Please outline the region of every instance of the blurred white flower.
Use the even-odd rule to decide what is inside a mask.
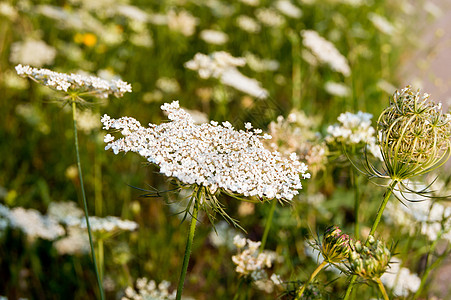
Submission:
[[[167,15],[167,22],[169,29],[179,32],[186,36],[190,36],[194,34],[196,26],[199,22],[197,18],[193,17],[190,13],[184,10],[177,12],[173,10],[170,10]]]
[[[180,90],[180,86],[178,82],[175,78],[164,77],[160,77],[156,82],[155,84],[157,88],[161,90],[162,92],[170,94],[174,93],[178,93]]]
[[[54,245],[59,255],[68,255],[85,254],[89,253],[90,247],[88,236],[86,233],[86,231],[76,227],[69,227],[67,231],[68,231],[68,235],[65,237],[56,241]]]
[[[245,15],[241,15],[237,17],[236,22],[238,26],[239,27],[243,30],[249,33],[256,33],[260,32],[261,28],[260,24],[254,19]]]
[[[298,7],[294,5],[291,1],[287,0],[278,0],[275,4],[275,6],[280,12],[289,17],[294,18],[296,19],[301,17],[302,15],[302,10]]]
[[[77,124],[77,128],[87,134],[88,134],[98,129],[100,129],[101,125],[99,121],[100,117],[100,113],[95,113],[89,110],[82,110],[77,113],[76,118]]]
[[[100,233],[104,232],[106,233],[110,233],[118,231],[133,231],[137,229],[138,225],[136,222],[128,220],[123,220],[117,217],[113,216],[109,216],[102,218],[94,216],[90,216],[89,221],[92,232],[96,232]],[[86,223],[86,219],[81,217],[80,222],[80,228],[85,229],[87,228]]]
[[[243,3],[250,6],[254,6],[255,7],[260,5],[260,0],[239,0]]]
[[[243,66],[245,63],[245,59],[241,58],[236,58],[230,55],[229,53],[221,51],[222,52],[215,52],[207,56],[206,54],[197,53],[193,59],[184,64],[186,68],[197,71],[200,77],[206,79],[211,77],[219,79],[223,84],[234,88],[255,97],[262,98],[268,97],[268,93],[257,80],[245,76],[236,69],[236,66]]]
[[[4,16],[8,18],[13,21],[18,17],[18,13],[17,11],[13,6],[6,2],[1,2],[0,5],[0,15]]]
[[[200,33],[200,38],[203,40],[207,43],[215,45],[220,45],[225,44],[228,40],[228,35],[225,33],[221,31],[206,29],[207,30],[202,30]]]
[[[393,293],[397,296],[406,297],[411,293],[415,293],[420,286],[421,280],[417,274],[409,272],[411,271],[404,267],[400,267],[401,262],[402,261],[396,258],[392,258],[390,262],[389,266],[384,274],[379,278],[385,286],[390,289],[393,289]]]
[[[15,64],[21,64],[32,65],[36,67],[40,67],[46,65],[53,64],[54,60],[56,56],[56,50],[51,46],[47,45],[44,41],[31,39],[26,39],[25,41],[17,42],[13,43],[11,46],[10,61]]]
[[[395,196],[400,199],[408,199],[400,203],[397,201],[393,203],[389,202],[383,214],[389,223],[397,225],[410,234],[414,234],[418,225],[422,234],[432,241],[436,240],[440,235],[442,239],[451,240],[451,207],[443,205],[442,203],[436,201],[432,201],[429,197],[416,193],[409,192],[408,190],[393,190]],[[416,191],[431,192],[424,183],[408,181],[405,181],[405,185],[410,189]]]
[[[196,71],[198,71],[200,78],[207,79],[211,77],[216,78],[220,78],[227,69],[233,68],[237,66],[244,66],[246,62],[244,58],[237,58],[224,51],[216,52],[209,55],[206,55],[201,53],[197,53],[192,60],[186,62],[184,66],[189,69]]]
[[[279,27],[285,23],[285,20],[283,16],[276,10],[272,8],[257,8],[255,12],[256,17],[260,22],[266,26],[271,27]]]
[[[117,13],[126,17],[130,19],[131,20],[140,22],[145,23],[149,20],[149,14],[144,11],[136,6],[128,5],[117,5],[116,7],[115,5],[116,11]]]
[[[375,13],[372,12],[368,14],[368,18],[379,31],[388,35],[393,35],[395,32],[395,27],[384,17]]]
[[[247,64],[251,69],[257,72],[274,71],[278,69],[280,65],[278,61],[269,59],[264,59],[260,58],[253,54],[249,52],[246,52],[244,56]]]
[[[64,228],[60,225],[56,219],[50,216],[43,215],[38,211],[34,209],[26,209],[22,207],[18,207],[11,209],[1,204],[0,205],[0,218],[4,219],[10,227],[18,229],[24,232],[27,237],[30,241],[34,241],[37,238],[53,241],[65,234]]]
[[[125,289],[125,296],[120,299],[123,300],[142,300],[146,299],[153,300],[171,300],[176,299],[176,291],[169,292],[170,282],[166,281],[162,281],[157,285],[154,280],[150,280],[150,281],[146,278],[141,278],[136,280],[136,290],[130,286]]]
[[[347,97],[350,95],[350,91],[349,87],[342,83],[333,82],[331,81],[327,81],[324,87],[327,92],[332,95],[340,97]]]
[[[304,46],[311,50],[314,55],[322,62],[328,64],[333,70],[341,73],[345,76],[350,76],[351,71],[346,58],[337,50],[333,44],[322,37],[315,31],[311,30],[302,30],[301,34],[303,38],[303,42]]]

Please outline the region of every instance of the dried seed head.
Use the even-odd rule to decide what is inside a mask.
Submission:
[[[394,93],[393,98],[390,102],[390,106],[383,111],[379,118],[377,130],[379,134],[379,142],[383,156],[387,172],[391,179],[400,181],[418,175],[426,173],[444,164],[450,155],[451,147],[450,139],[451,133],[451,118],[449,114],[443,114],[441,110],[441,104],[436,104],[431,101],[428,94],[421,94],[419,90],[415,91],[409,86]]]

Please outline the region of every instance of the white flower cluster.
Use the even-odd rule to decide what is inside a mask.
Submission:
[[[113,232],[121,230],[126,231],[133,231],[137,229],[138,225],[136,222],[128,220],[123,220],[117,217],[113,216],[108,216],[104,218],[100,218],[95,216],[90,216],[89,219],[90,227],[93,232]],[[81,218],[80,227],[85,230],[87,227],[85,218]]]
[[[326,142],[329,143],[337,142],[352,145],[363,143],[367,145],[368,150],[377,158],[382,159],[381,151],[380,150],[376,143],[375,130],[371,125],[371,121],[372,115],[360,111],[356,114],[348,112],[340,114],[338,118],[339,124],[331,125],[327,127],[328,136],[325,137]]]
[[[308,178],[307,166],[297,160],[296,154],[292,154],[289,159],[283,159],[279,153],[265,149],[260,139],[271,137],[267,135],[261,136],[262,130],[258,129],[236,131],[229,122],[224,122],[220,125],[213,121],[200,125],[196,125],[190,115],[180,108],[178,101],[161,105],[162,110],[168,113],[168,118],[173,121],[159,125],[150,124],[149,128],[142,127],[138,121],[133,118],[125,117],[115,120],[104,114],[101,120],[106,130],[113,129],[120,130],[124,137],[117,140],[108,133],[104,140],[107,144],[105,150],[112,149],[115,154],[131,151],[138,153],[150,162],[159,166],[161,173],[169,177],[174,177],[184,183],[202,185],[209,188],[213,194],[218,188],[248,196],[257,196],[261,198],[291,200],[302,187],[300,177]]]
[[[202,30],[200,33],[200,38],[206,42],[206,43],[214,45],[221,45],[225,44],[228,40],[228,35],[225,33],[221,31],[206,29],[207,30]]]
[[[52,241],[64,235],[65,230],[54,217],[42,215],[39,211],[32,209],[25,209],[22,207],[18,207],[11,209],[0,204],[0,220],[3,219],[2,226],[6,227],[6,224],[12,228],[18,229],[24,232],[28,239],[32,240],[39,238]]]
[[[320,136],[313,129],[319,126],[319,118],[308,116],[302,111],[293,111],[285,118],[282,116],[278,116],[276,121],[271,122],[268,126],[269,130],[268,132],[273,138],[264,142],[272,149],[276,149],[284,155],[294,152],[299,155],[300,159],[306,161],[312,174],[314,175],[321,169],[323,169],[327,162],[328,149],[325,143],[319,140]]]
[[[198,72],[199,76],[204,79],[207,79],[211,77],[219,79],[223,84],[234,88],[255,97],[266,98],[268,93],[257,80],[247,77],[241,73],[235,68],[238,66],[244,66],[246,62],[244,58],[235,58],[228,53],[223,51],[221,51],[206,55],[198,52],[193,59],[185,63],[185,67]]]
[[[279,258],[275,252],[266,250],[261,252],[259,250],[261,242],[255,242],[244,238],[239,235],[236,235],[233,240],[234,245],[237,247],[238,251],[237,255],[232,256],[232,260],[236,266],[236,272],[240,274],[240,276],[246,276],[252,279],[252,283],[259,289],[268,293],[272,293],[275,286],[281,286],[282,282],[279,276],[274,273],[268,278],[268,273],[264,270],[271,268],[274,261]]]
[[[280,63],[276,60],[267,59],[261,58],[249,52],[248,52],[246,53],[245,54],[245,58],[247,63],[250,68],[256,72],[275,71],[280,68]]]
[[[185,67],[191,70],[198,71],[199,76],[204,79],[207,79],[211,77],[216,78],[220,78],[225,71],[231,68],[239,66],[243,66],[247,63],[244,58],[238,58],[234,57],[227,52],[221,51],[217,52],[214,52],[209,55],[206,55],[201,53],[197,53],[192,60],[185,63]]]
[[[185,36],[190,36],[194,34],[196,26],[199,22],[199,20],[193,16],[188,12],[184,10],[177,12],[173,10],[170,10],[167,15],[167,23],[170,30],[177,31],[181,33]]]
[[[279,0],[275,3],[275,7],[282,13],[287,16],[291,18],[295,18],[296,19],[301,17],[302,15],[302,10],[298,7],[294,5],[291,1],[287,0]]]
[[[411,271],[404,267],[400,267],[401,261],[396,258],[392,258],[389,266],[384,274],[380,278],[383,284],[388,288],[393,289],[393,293],[397,296],[406,297],[411,293],[415,293],[418,289],[420,287],[421,281],[417,274],[409,272]]]
[[[44,65],[51,64],[53,63],[57,53],[55,49],[44,42],[40,40],[27,39],[19,42],[12,43],[11,48],[10,61],[13,63],[18,64],[18,63],[40,67]]]
[[[394,34],[396,30],[394,26],[384,17],[378,14],[374,13],[368,13],[368,18],[379,31],[388,35],[392,35]]]
[[[264,25],[270,27],[278,27],[282,26],[285,22],[285,20],[283,16],[276,10],[272,8],[266,8],[263,7],[256,9],[255,14],[256,18]]]
[[[346,85],[345,84],[331,81],[327,81],[324,86],[325,89],[329,94],[340,97],[348,97],[350,94],[350,88]]]
[[[73,91],[90,93],[105,98],[110,94],[112,94],[117,97],[122,97],[125,92],[131,92],[131,85],[121,80],[115,80],[109,81],[93,76],[88,76],[76,74],[69,74],[55,72],[47,69],[39,69],[28,66],[23,66],[20,64],[15,67],[18,75],[27,76],[43,85],[47,86],[54,89],[66,92]]]
[[[266,268],[271,268],[272,264],[276,257],[273,252],[265,251],[259,253],[259,248],[262,242],[255,242],[251,240],[244,238],[237,234],[234,238],[234,243],[240,252],[236,255],[232,256],[232,260],[236,266],[236,272],[244,276],[250,276],[254,281],[262,279],[264,272],[261,272]]]
[[[243,30],[249,33],[253,33],[254,34],[260,32],[261,28],[260,24],[254,19],[248,16],[244,15],[241,15],[237,17],[236,22],[237,26]]]
[[[100,115],[89,110],[84,110],[86,111],[81,111],[77,113],[76,118],[77,124],[77,128],[87,134],[88,134],[100,128],[100,123],[99,121]]]
[[[311,30],[302,30],[301,34],[303,38],[303,42],[304,46],[311,50],[314,55],[322,62],[327,64],[334,70],[341,73],[345,76],[350,76],[351,71],[346,58],[337,50],[333,44],[322,37],[315,31]]]
[[[400,226],[404,230],[409,231],[409,234],[414,234],[416,226],[419,225],[421,233],[428,237],[428,239],[432,241],[436,240],[439,236],[443,239],[451,241],[451,207],[431,200],[430,198],[417,193],[413,193],[405,190],[404,191],[394,190],[394,194],[400,199],[406,198],[410,201],[403,201],[403,204],[396,202],[388,202],[384,214],[388,222]],[[405,181],[404,184],[410,189],[416,191],[422,191],[427,192],[426,185],[418,182]]]
[[[154,280],[150,280],[150,281],[146,278],[141,278],[136,280],[136,290],[132,287],[127,287],[125,291],[125,296],[120,299],[123,300],[171,300],[176,298],[176,292],[169,293],[170,282],[166,281],[163,281],[157,285]]]
[[[54,247],[55,247],[59,255],[70,255],[87,254],[90,250],[90,246],[88,236],[85,231],[77,227],[69,227],[67,230],[67,236],[63,238],[58,240],[54,243]]]

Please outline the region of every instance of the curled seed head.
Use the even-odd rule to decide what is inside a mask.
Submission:
[[[414,176],[426,173],[442,165],[449,158],[451,149],[450,137],[451,135],[451,118],[449,114],[443,114],[441,110],[441,104],[436,104],[430,100],[428,94],[422,94],[419,90],[415,91],[409,85],[405,88],[395,92],[390,102],[390,106],[383,111],[378,120],[377,130],[379,142],[388,174],[392,179],[399,180],[407,179]]]

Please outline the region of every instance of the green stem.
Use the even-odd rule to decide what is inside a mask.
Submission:
[[[420,286],[416,292],[413,298],[414,299],[418,299],[420,295],[423,290],[430,273],[430,272],[438,266],[444,258],[448,257],[448,256],[450,252],[448,251],[444,251],[444,253],[437,258],[432,264],[428,266],[422,276]]]
[[[239,299],[240,291],[241,293],[241,288],[243,284],[244,280],[243,278],[240,278],[238,287],[237,291],[234,296],[233,300],[235,300]]]
[[[180,300],[181,298],[185,279],[188,267],[189,260],[194,237],[198,214],[198,201],[197,196],[194,203],[193,214],[192,212],[190,227],[186,245],[185,252],[182,269],[177,290],[176,300]]]
[[[92,236],[90,224],[89,219],[87,204],[84,187],[82,173],[81,164],[79,152],[78,137],[76,121],[76,104],[73,98],[72,101],[72,113],[73,119],[74,137],[76,154],[78,170],[81,190],[82,192],[82,197],[84,210],[88,233],[92,259],[99,289],[100,296],[102,300],[105,300],[103,288],[100,277],[97,265]]]
[[[374,235],[374,234],[381,219],[383,212],[394,189],[398,182],[397,180],[393,180],[390,184],[385,193],[383,201],[380,206],[377,213],[376,218],[374,222],[370,232],[369,235]],[[369,239],[367,238],[365,245],[368,246],[369,244]]]
[[[101,281],[103,281],[104,275],[104,243],[102,238],[99,238],[97,243],[98,247],[98,257],[99,263],[98,261],[99,269],[99,273]]]
[[[352,291],[353,286],[357,278],[357,275],[353,275],[351,278],[351,280],[346,291],[346,293],[343,299],[345,300],[349,299],[349,297]]]
[[[273,217],[277,203],[277,202],[278,201],[273,199],[269,214],[269,215],[267,218],[267,222],[266,222],[264,231],[263,236],[261,242],[260,248],[260,252],[262,252],[264,249],[267,239],[272,222]]]
[[[384,300],[389,300],[389,298],[383,284],[382,283],[380,279],[381,278],[377,278],[377,283],[380,290],[383,296]]]
[[[103,214],[103,207],[102,186],[102,171],[101,156],[99,152],[98,142],[97,144],[96,142],[95,148],[95,152],[94,173],[94,186],[95,208],[95,212],[97,216],[102,216]]]
[[[355,239],[359,239],[359,235],[360,231],[359,226],[359,213],[360,199],[358,181],[358,176],[355,171],[356,170],[352,169],[352,178],[354,193],[354,216],[355,220],[354,229],[354,233]]]
[[[325,259],[315,270],[311,275],[308,280],[301,288],[298,292],[296,296],[295,300],[299,300],[304,292],[306,288],[312,281],[316,276],[322,269],[323,267],[327,265],[328,262]]]
[[[374,235],[374,234],[381,219],[382,215],[383,212],[393,191],[393,190],[398,183],[398,181],[397,180],[393,180],[390,184],[386,191],[384,195],[384,198],[379,208],[374,222],[370,231],[369,235]],[[357,275],[353,275],[350,282],[345,295],[344,300],[348,299],[352,290],[354,284],[357,278]],[[367,238],[365,245],[368,246],[369,244],[369,239]]]
[[[291,98],[292,103],[292,107],[299,109],[303,108],[302,107],[302,79],[301,74],[302,76],[301,69],[301,45],[300,40],[297,33],[291,30],[290,30],[287,35],[292,47],[292,100]]]

